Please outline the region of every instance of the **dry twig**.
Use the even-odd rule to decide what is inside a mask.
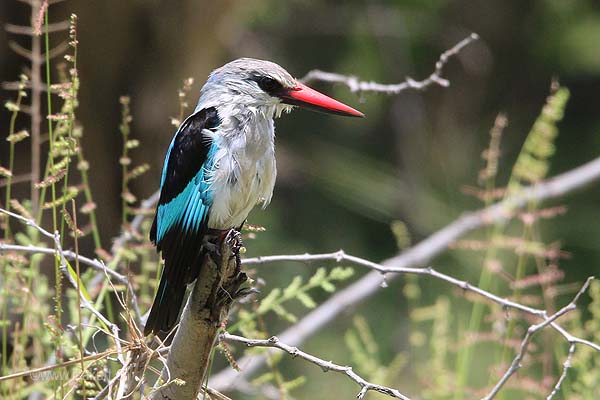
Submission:
[[[576,304],[580,297],[588,288],[594,277],[589,277],[581,288],[577,293],[571,302],[551,316],[544,319],[541,323],[532,325],[528,329],[526,335],[521,343],[519,351],[513,360],[509,368],[487,396],[484,397],[483,400],[489,400],[493,399],[508,380],[517,370],[521,368],[521,362],[534,335],[546,326],[554,324],[557,319],[563,315],[576,308]],[[562,376],[557,385],[558,389],[564,379]],[[561,375],[566,375],[566,366]],[[571,346],[573,346],[575,342],[571,342]],[[569,357],[573,354],[569,351]],[[552,392],[548,397],[553,396]],[[553,392],[557,391],[556,387]]]
[[[436,63],[434,72],[424,80],[416,81],[408,76],[403,82],[396,84],[383,84],[371,81],[362,81],[356,76],[327,72],[315,69],[309,72],[300,80],[306,83],[318,81],[343,84],[349,88],[351,92],[376,92],[394,95],[406,90],[411,89],[421,91],[434,84],[444,87],[448,87],[451,83],[441,76],[445,65],[451,57],[456,55],[465,47],[480,37],[475,33],[473,33],[442,54]]]
[[[368,391],[374,391],[385,394],[391,397],[406,400],[411,400],[396,389],[379,385],[369,382],[354,372],[352,366],[343,366],[336,364],[331,361],[326,361],[313,355],[307,353],[293,346],[288,345],[282,342],[275,336],[265,340],[255,339],[249,339],[241,336],[233,335],[226,332],[220,335],[220,340],[231,341],[243,343],[250,347],[266,347],[279,349],[285,351],[294,358],[298,357],[318,366],[325,372],[332,371],[338,372],[344,374],[362,387],[356,397],[361,400]]]

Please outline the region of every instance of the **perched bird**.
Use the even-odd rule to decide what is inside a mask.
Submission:
[[[195,280],[198,275],[204,253],[203,238],[209,232],[241,229],[251,209],[259,203],[264,208],[271,200],[276,174],[273,119],[297,106],[324,112],[348,116],[363,117],[362,113],[308,87],[295,79],[279,65],[271,62],[241,57],[212,72],[201,90],[198,103],[193,113],[185,119],[176,132],[167,151],[162,172],[160,197],[149,238],[162,253],[164,268],[154,302],[145,326],[145,334],[171,331],[177,321],[187,285]]]

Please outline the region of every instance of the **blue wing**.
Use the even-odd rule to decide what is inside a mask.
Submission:
[[[161,193],[154,221],[150,233],[150,238],[161,252],[165,263],[158,290],[145,327],[145,335],[151,332],[168,331],[175,325],[183,299],[187,284],[194,280],[199,272],[202,238],[207,229],[208,214],[212,203],[212,195],[207,182],[207,174],[214,166],[214,156],[219,146],[202,133],[204,129],[215,129],[220,122],[216,109],[209,108],[198,111],[186,119],[176,133],[168,149],[161,179]]]

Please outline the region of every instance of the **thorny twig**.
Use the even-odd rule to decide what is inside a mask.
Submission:
[[[408,76],[403,82],[396,84],[383,84],[371,81],[361,81],[358,77],[350,75],[345,75],[317,70],[310,71],[300,80],[305,83],[309,83],[315,81],[321,81],[333,83],[340,83],[346,85],[351,92],[377,92],[391,95],[399,93],[408,89],[412,89],[422,91],[434,84],[444,87],[448,87],[451,83],[441,76],[444,68],[450,57],[457,55],[462,49],[479,38],[476,33],[472,33],[468,37],[460,41],[456,45],[442,53],[439,59],[436,63],[434,72],[424,80],[416,81]]]
[[[258,264],[279,261],[288,261],[309,262],[331,260],[337,263],[348,262],[372,269],[382,274],[406,274],[427,275],[442,280],[460,288],[465,291],[469,291],[484,297],[493,302],[498,304],[505,309],[514,309],[542,318],[545,322],[548,318],[546,310],[530,307],[496,295],[473,285],[466,281],[458,279],[440,272],[431,267],[420,268],[406,267],[389,267],[379,264],[354,256],[346,254],[342,249],[334,253],[316,254],[270,256],[244,259],[243,264]],[[600,346],[587,341],[578,342],[586,345],[600,352]],[[571,336],[567,338],[564,334],[565,330],[557,330],[560,334],[564,336],[567,341],[573,342],[579,339]],[[552,327],[559,326],[551,321]],[[588,280],[593,279],[591,276]]]
[[[109,275],[118,282],[124,284],[128,283],[127,277],[113,270],[108,269],[104,263],[96,259],[92,259],[79,254],[79,255],[70,250],[63,250],[63,253],[66,259],[71,260],[75,260],[77,259],[82,263]],[[28,246],[11,244],[0,242],[0,252],[11,251],[36,254],[47,254],[49,255],[57,253],[55,249],[43,247],[28,245]]]
[[[487,396],[484,397],[483,400],[490,400],[494,398],[508,380],[517,370],[521,368],[521,362],[534,335],[539,331],[549,325],[554,324],[557,319],[568,312],[573,310],[576,308],[576,304],[580,297],[588,288],[594,277],[589,277],[581,288],[577,293],[571,302],[551,316],[544,319],[541,323],[532,325],[528,329],[526,335],[521,343],[519,351],[513,360],[509,368]],[[570,343],[572,347],[574,343]],[[558,381],[561,383],[562,379]]]
[[[354,372],[351,366],[343,366],[336,364],[331,361],[326,361],[313,355],[307,353],[293,346],[288,345],[282,342],[275,336],[265,340],[255,339],[250,339],[240,336],[230,334],[226,332],[220,335],[220,340],[231,341],[243,343],[250,347],[267,347],[279,349],[285,351],[294,358],[298,357],[319,366],[324,372],[333,371],[344,374],[361,386],[361,390],[356,397],[361,400],[365,395],[370,390],[382,393],[394,398],[406,400],[410,399],[395,389],[371,383],[366,380]]]
[[[547,396],[546,400],[552,400],[557,393],[559,392],[562,385],[567,375],[568,370],[571,366],[572,359],[575,352],[576,347],[574,341],[569,348],[568,354],[563,365],[563,369],[561,375],[558,380],[551,393]]]

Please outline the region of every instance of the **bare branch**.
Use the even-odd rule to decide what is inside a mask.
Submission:
[[[21,90],[21,82],[17,81],[4,81],[6,82],[2,82],[2,89],[6,90],[13,91]],[[29,82],[25,83],[25,89],[31,89],[33,85]],[[47,92],[47,88],[44,88],[40,91]]]
[[[367,267],[383,274],[395,274],[399,273],[406,274],[427,275],[445,281],[466,291],[470,291],[486,298],[500,305],[505,308],[511,308],[544,318],[547,311],[526,306],[495,295],[491,293],[472,285],[466,281],[460,280],[448,275],[439,272],[431,267],[422,268],[402,267],[388,267],[361,258],[346,254],[342,249],[340,251],[333,253],[310,255],[311,254],[284,256],[269,256],[243,260],[243,264],[254,264],[277,261],[290,261],[313,262],[317,260],[332,260],[338,263],[347,262]]]
[[[106,358],[113,355],[117,353],[117,351],[113,349],[102,352],[90,355],[82,358],[70,360],[60,363],[32,369],[7,375],[0,376],[0,382],[8,381],[9,380],[29,376],[34,376],[41,373],[53,370],[59,368],[63,368],[83,362],[87,362],[94,361]]]
[[[543,328],[555,322],[559,317],[576,308],[576,304],[580,297],[588,288],[591,282],[594,278],[590,276],[571,302],[554,314],[538,324],[531,325],[528,329],[526,334],[521,344],[520,349],[510,366],[500,380],[491,391],[483,400],[489,400],[493,399],[508,380],[517,370],[521,368],[521,362],[534,335]]]
[[[428,263],[431,259],[447,249],[450,244],[461,237],[476,229],[491,223],[501,223],[509,220],[514,212],[531,201],[540,202],[557,198],[600,180],[600,157],[587,163],[539,184],[524,188],[506,200],[479,211],[466,214],[421,242],[400,254],[382,262],[381,266],[400,272],[404,269]],[[277,336],[284,342],[296,347],[302,343],[348,308],[366,299],[379,290],[382,283],[382,272],[373,271],[334,295],[295,324]],[[219,390],[231,386],[237,376],[246,377],[258,370],[266,361],[265,354],[252,357],[244,357],[238,361],[243,368],[241,373],[227,368],[211,377],[211,386]],[[551,326],[571,343],[581,343],[600,351],[600,346],[587,340],[576,338],[554,322]],[[391,281],[400,275],[391,274],[385,278]]]
[[[567,375],[568,370],[571,366],[571,362],[576,348],[575,343],[571,343],[568,353],[567,357],[563,365],[563,369],[561,375],[558,380],[554,388],[551,393],[547,396],[546,400],[552,400],[557,393],[559,392],[562,385]]]
[[[362,387],[357,396],[358,399],[362,399],[365,395],[370,390],[382,393],[394,398],[406,400],[410,400],[409,398],[398,391],[398,390],[368,382],[353,371],[352,367],[348,366],[343,366],[336,364],[331,361],[326,361],[303,351],[293,346],[288,345],[282,342],[275,336],[265,340],[255,339],[249,339],[240,336],[234,335],[225,332],[220,335],[220,340],[231,341],[243,343],[250,347],[266,347],[279,349],[285,351],[294,358],[298,357],[318,366],[325,372],[332,371],[338,372],[344,374]]]
[[[60,43],[53,48],[48,52],[48,59],[53,59],[63,54],[69,47],[69,42],[70,41],[66,40]],[[46,60],[46,58],[45,57],[41,64],[45,64]]]
[[[451,84],[448,80],[442,77],[443,68],[451,57],[456,55],[465,47],[480,38],[475,32],[451,48],[444,52],[436,63],[434,72],[424,80],[416,81],[408,76],[403,82],[396,84],[383,84],[371,81],[361,81],[357,76],[345,75],[317,70],[313,70],[309,72],[300,80],[306,83],[316,81],[320,81],[343,84],[349,88],[351,92],[374,92],[385,93],[390,95],[399,93],[408,89],[412,89],[420,91],[424,90],[434,84],[447,88]]]
[[[16,185],[14,184],[29,182],[31,179],[31,174],[29,173],[25,173],[23,174],[17,175],[12,177],[11,181],[11,185]],[[7,179],[4,179],[0,180],[0,188],[5,187],[8,183]]]
[[[63,250],[63,253],[66,259],[73,260],[77,259],[82,263],[109,275],[120,283],[127,284],[129,280],[125,276],[113,270],[107,268],[103,262],[96,259],[92,259],[81,255],[78,255],[69,250]],[[0,242],[0,252],[11,251],[36,254],[44,254],[53,255],[57,252],[55,249],[42,247],[17,245],[4,243]]]

